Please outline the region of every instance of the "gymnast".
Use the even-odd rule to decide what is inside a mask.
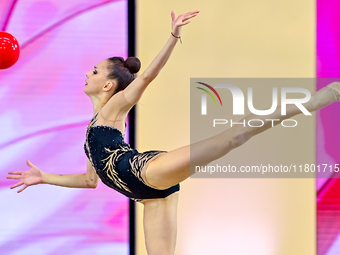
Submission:
[[[146,247],[149,254],[174,254],[177,229],[177,211],[179,184],[190,176],[190,164],[203,166],[225,155],[232,150],[242,145],[252,137],[270,128],[269,123],[259,127],[238,127],[234,126],[215,136],[171,151],[148,151],[140,153],[124,141],[124,137],[126,118],[131,108],[138,102],[146,88],[157,76],[168,60],[181,35],[182,26],[187,25],[192,19],[198,15],[199,11],[190,12],[177,16],[172,10],[172,31],[170,37],[160,52],[145,71],[140,75],[135,77],[140,68],[140,61],[133,56],[125,60],[119,56],[106,59],[96,65],[93,71],[86,73],[86,85],[83,91],[92,99],[94,114],[87,127],[84,149],[88,159],[86,173],[80,174],[60,175],[50,174],[42,171],[27,159],[27,164],[31,169],[27,171],[11,171],[6,178],[20,180],[11,189],[24,185],[18,193],[30,186],[42,183],[66,187],[81,188],[95,188],[100,178],[105,185],[144,205],[143,219]],[[313,94],[310,100],[303,106],[310,112],[317,110],[339,100],[340,83],[332,83]],[[280,119],[278,123],[301,112],[295,105],[287,105],[287,115],[281,116],[279,108],[269,116],[256,116],[257,119]],[[254,118],[255,114],[250,114],[241,120],[248,120]]]

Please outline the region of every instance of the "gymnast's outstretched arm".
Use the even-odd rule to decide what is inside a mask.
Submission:
[[[27,171],[12,171],[8,173],[7,179],[12,179],[21,180],[16,184],[12,186],[11,185],[11,189],[24,185],[21,189],[16,192],[20,193],[29,186],[40,184],[48,184],[66,187],[75,188],[96,188],[99,178],[89,160],[87,162],[87,172],[80,174],[67,174],[69,175],[61,174],[52,174],[41,171],[38,167],[34,165],[27,159],[27,165],[32,168]]]
[[[191,18],[195,17],[199,11],[189,12],[185,14],[179,15],[176,19],[174,10],[171,12],[172,22],[172,34],[160,52],[142,74],[135,79],[123,92],[126,99],[129,103],[133,105],[138,102],[147,86],[155,79],[168,60],[178,40],[179,39],[175,37],[179,37],[181,33],[181,27],[189,23]]]

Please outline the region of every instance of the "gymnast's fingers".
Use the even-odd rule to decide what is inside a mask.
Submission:
[[[182,15],[188,15],[197,14],[201,11],[196,10],[198,11],[188,12]]]
[[[171,13],[171,17],[174,22],[176,15],[175,17],[175,13],[174,9]]]
[[[196,14],[192,14],[190,15],[185,15],[182,20],[182,22],[186,22],[185,21],[194,17],[198,15]]]
[[[26,162],[29,167],[33,167],[34,166],[27,158]]]
[[[23,177],[20,175],[14,175],[16,176],[12,175],[14,176],[8,176],[5,178],[10,179],[19,179]]]
[[[185,22],[180,25],[183,26],[188,24],[192,21],[189,20]]]
[[[21,192],[28,187],[26,184],[23,188],[16,192],[19,193]]]
[[[25,171],[11,171],[9,172],[7,173],[9,174],[21,174]]]
[[[12,189],[22,185],[23,184],[25,183],[22,181],[10,187]]]

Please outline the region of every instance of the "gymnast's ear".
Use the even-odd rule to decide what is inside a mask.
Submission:
[[[116,87],[117,86],[116,81],[110,80],[108,81],[107,81],[103,88],[103,91],[107,92],[110,91],[115,91]]]

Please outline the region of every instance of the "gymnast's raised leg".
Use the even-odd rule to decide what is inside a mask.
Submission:
[[[270,128],[272,124],[268,124],[261,127],[232,127],[217,135],[191,145],[185,146],[175,150],[157,156],[148,162],[142,170],[142,176],[149,186],[159,189],[165,189],[181,182],[190,176],[190,163],[203,166],[223,156],[233,149],[242,145],[252,137]],[[176,241],[177,215],[178,191],[163,199],[147,200],[143,201],[144,207],[144,229],[146,246],[149,255],[162,254],[174,254]],[[311,112],[319,109],[339,100],[340,94],[329,87],[325,87],[313,94],[310,101],[304,104],[305,108]],[[277,119],[284,120],[302,112],[294,105],[287,105],[287,116],[281,116],[279,107],[273,114],[265,117],[256,116],[257,119]],[[340,83],[334,83],[330,85],[340,91]],[[255,116],[251,114],[242,119],[247,121]],[[190,152],[191,154],[191,163],[190,160]]]
[[[142,176],[147,183],[152,187],[159,189],[166,189],[181,182],[190,176],[190,164],[203,166],[225,155],[232,150],[242,145],[252,137],[272,127],[271,122],[266,122],[265,119],[277,119],[281,120],[273,123],[276,125],[282,121],[300,113],[300,109],[294,105],[287,105],[287,115],[282,116],[280,106],[273,114],[266,116],[259,116],[251,114],[241,119],[247,121],[254,118],[263,120],[266,123],[261,127],[244,127],[234,126],[219,134],[210,138],[198,142],[160,155],[149,161],[142,170]],[[340,83],[333,83],[328,86],[321,89],[312,95],[310,101],[304,104],[304,107],[310,112],[320,109],[336,101],[340,90]]]

